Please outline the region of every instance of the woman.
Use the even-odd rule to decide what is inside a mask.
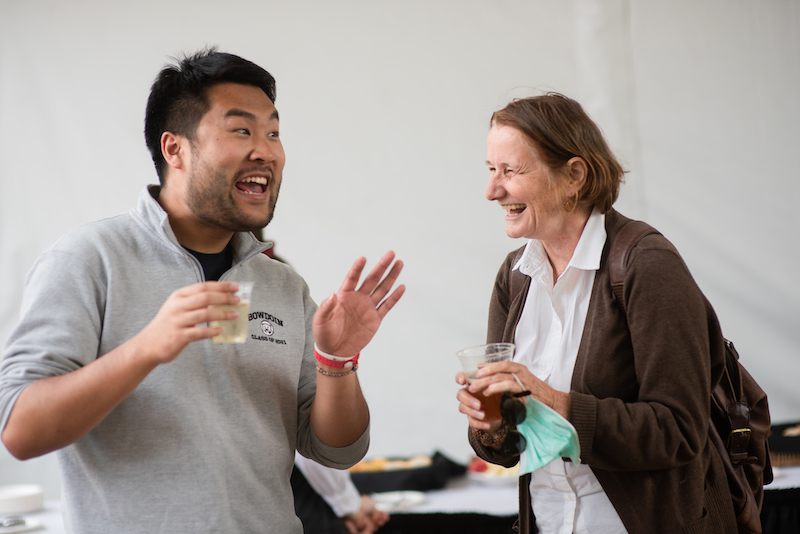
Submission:
[[[557,93],[515,100],[493,115],[488,140],[489,184],[484,195],[506,210],[506,235],[528,240],[517,261],[517,251],[510,253],[498,272],[490,306],[487,342],[513,341],[517,346],[513,361],[487,365],[479,372],[479,380],[458,392],[459,410],[468,416],[470,444],[482,458],[508,467],[516,464],[519,457],[500,455],[504,429],[500,421],[487,421],[473,393],[496,394],[526,390],[568,420],[576,428],[582,453],[579,465],[560,458],[520,479],[520,533],[655,533],[659,532],[736,533],[734,514],[721,460],[708,438],[710,392],[721,374],[724,357],[723,339],[715,314],[673,246],[658,233],[644,237],[631,253],[624,280],[627,316],[611,292],[608,268],[609,245],[626,219],[611,207],[618,195],[623,171],[597,128],[578,103]],[[526,274],[523,289],[510,295],[511,270]],[[465,386],[465,375],[459,372],[456,381]]]

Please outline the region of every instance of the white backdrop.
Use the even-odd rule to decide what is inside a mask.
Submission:
[[[465,418],[457,413],[454,351],[484,341],[488,301],[495,274],[506,253],[521,244],[504,236],[504,211],[482,198],[487,179],[485,141],[490,114],[512,98],[554,89],[580,100],[602,128],[630,172],[618,210],[650,221],[676,244],[720,316],[726,335],[734,340],[747,367],[768,392],[775,422],[800,419],[798,336],[800,330],[799,215],[794,203],[800,194],[800,4],[794,0],[676,0],[660,3],[637,0],[458,0],[387,2],[364,1],[148,0],[114,4],[98,0],[0,0],[0,280],[0,342],[16,322],[24,275],[40,252],[61,234],[85,222],[128,211],[143,185],[157,181],[141,133],[148,86],[169,57],[213,44],[263,65],[276,76],[287,167],[275,219],[265,232],[277,249],[307,280],[317,301],[336,289],[353,259],[364,254],[372,266],[386,249],[394,249],[407,265],[402,277],[409,290],[363,355],[359,374],[373,414],[372,456],[428,454],[437,449],[466,462]],[[0,483],[40,482],[52,496],[60,491],[52,455],[22,464],[0,449]]]

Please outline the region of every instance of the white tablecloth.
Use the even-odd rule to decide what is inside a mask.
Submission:
[[[450,480],[444,489],[425,492],[425,501],[413,507],[403,509],[402,513],[417,513],[421,514],[438,513],[476,513],[500,516],[507,516],[518,515],[518,491],[517,478],[491,482],[478,482],[464,476]]]
[[[408,509],[404,509],[402,513],[464,513],[468,512],[504,516],[516,515],[518,508],[518,500],[516,479],[502,483],[495,483],[489,484],[477,482],[466,477],[460,477],[450,481],[445,489],[425,492],[425,502]],[[44,529],[36,532],[59,534],[65,534],[59,501],[45,500],[45,510],[38,513],[30,514],[23,517],[36,519],[42,522]]]
[[[800,488],[800,466],[793,466],[789,467],[773,468],[774,481],[765,487],[765,490],[772,490],[796,488]]]
[[[503,483],[497,482],[489,484],[478,482],[467,477],[460,477],[450,481],[445,489],[425,492],[425,502],[402,511],[405,513],[479,513],[502,516],[517,514],[518,498],[516,481]],[[36,532],[52,534],[64,534],[59,501],[45,500],[45,510],[38,513],[26,515],[26,518],[35,518],[42,522],[44,529]],[[765,487],[767,491],[800,487],[800,466],[775,468],[775,478],[772,484]]]

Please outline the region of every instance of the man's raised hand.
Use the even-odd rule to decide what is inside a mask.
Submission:
[[[343,357],[355,356],[367,345],[377,331],[382,320],[403,295],[406,286],[400,285],[389,294],[403,267],[402,261],[396,261],[384,278],[385,273],[394,260],[395,254],[390,250],[381,259],[364,280],[360,287],[357,286],[366,261],[362,256],[355,261],[338,291],[322,302],[314,317],[313,326],[315,341],[321,350],[330,354]]]

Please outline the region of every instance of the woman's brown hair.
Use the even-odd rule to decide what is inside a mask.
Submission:
[[[620,186],[625,172],[610,149],[598,127],[585,112],[578,102],[558,93],[550,92],[543,95],[514,100],[491,116],[490,126],[499,125],[513,127],[525,135],[536,149],[540,158],[552,171],[557,171],[576,155],[587,162],[587,179],[577,196],[577,206],[591,208],[596,206],[601,213],[606,213],[618,198]]]

